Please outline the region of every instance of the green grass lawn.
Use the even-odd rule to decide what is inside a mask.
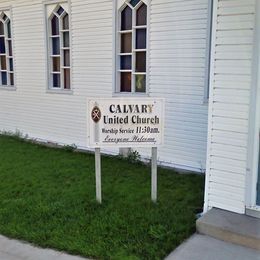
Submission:
[[[95,201],[95,187],[94,156],[90,154],[72,152],[61,149],[54,149],[22,141],[16,138],[0,136],[0,233],[9,237],[25,240],[40,246],[66,251],[70,253],[98,259],[162,259],[195,231],[195,214],[201,210],[203,199],[203,192],[204,180],[203,176],[188,174],[182,175],[170,170],[158,169],[158,204],[153,204],[150,200],[150,168],[140,164],[133,164],[115,157],[102,157],[102,179],[103,205],[98,205]]]

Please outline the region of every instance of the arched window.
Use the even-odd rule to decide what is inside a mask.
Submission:
[[[118,28],[118,32],[117,71],[117,88],[118,92],[142,93],[146,93],[147,71],[147,5],[143,1],[137,0],[131,0],[129,1],[125,1],[123,5],[119,10]]]
[[[50,78],[49,83],[51,89],[63,89],[68,90],[71,88],[70,69],[70,38],[69,17],[68,13],[62,5],[57,5],[50,15],[48,20],[49,52],[49,73]]]
[[[14,84],[14,75],[13,56],[12,39],[11,24],[10,15],[6,12],[1,12],[0,15],[0,73],[1,71],[0,80],[0,85],[3,86],[13,86]]]

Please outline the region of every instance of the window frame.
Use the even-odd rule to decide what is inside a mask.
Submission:
[[[11,36],[9,39],[7,30],[8,31],[6,22],[4,22],[4,37],[6,52],[4,56],[6,56],[6,71],[5,69],[7,76],[7,84],[5,85],[2,84],[2,79],[0,76],[0,89],[3,90],[16,90],[16,78],[15,67],[14,42],[13,31],[14,33],[13,26],[13,20],[11,7],[7,7],[5,8],[1,8],[0,11],[0,15],[5,14],[10,22]],[[7,48],[10,49],[9,48],[7,42],[10,41],[11,43],[12,55],[7,55]],[[10,64],[8,61],[8,59],[12,59],[13,61],[13,65],[12,63],[13,69],[11,72],[10,68]],[[10,79],[8,74],[13,74],[13,84],[10,84]],[[8,54],[9,52],[10,51],[8,49]],[[1,69],[0,72],[1,74]]]
[[[115,40],[113,56],[114,58],[114,80],[113,78],[114,91],[113,96],[120,96],[125,95],[130,96],[134,95],[135,96],[149,96],[149,80],[150,72],[149,68],[150,58],[149,54],[150,52],[150,0],[142,0],[133,8],[129,7],[132,9],[132,29],[128,31],[121,31],[121,13],[126,6],[132,6],[128,3],[132,0],[117,0],[115,5],[114,33],[114,40]],[[120,48],[121,50],[121,34],[125,33],[130,32],[132,33],[132,51],[129,55],[131,54],[132,60],[131,67],[132,69],[128,71],[131,72],[131,92],[121,92],[120,85],[120,72],[128,72],[125,70],[120,70],[120,57],[127,54],[120,55],[121,53]],[[134,53],[140,52],[145,50],[146,54],[146,72],[135,72],[133,68],[136,68],[135,57]],[[135,25],[137,9],[142,5],[143,2],[147,8],[147,21],[146,25],[142,26],[137,26]],[[141,29],[146,28],[146,49],[135,49],[136,37],[136,29]],[[135,75],[146,75],[145,92],[136,92]]]
[[[207,31],[206,48],[205,67],[205,77],[204,94],[204,98],[203,103],[208,104],[210,93],[210,77],[212,62],[212,44],[214,40],[213,37],[214,37],[212,32],[213,22],[213,7],[214,9],[213,2],[215,0],[208,0],[208,12]]]
[[[46,59],[46,80],[47,84],[46,89],[46,93],[69,94],[73,94],[72,75],[73,75],[72,70],[72,39],[71,18],[70,1],[60,1],[58,0],[54,1],[50,0],[45,0],[44,3],[45,33]],[[52,55],[52,46],[51,39],[53,38],[51,32],[51,19],[60,6],[63,8],[68,15],[69,33],[69,52],[70,66],[64,66],[61,64],[64,60],[64,56],[63,51],[64,51],[63,44],[63,33],[65,32],[61,27],[62,23],[61,20],[64,16],[61,18],[59,18],[59,25],[60,51],[60,87],[53,87],[53,80],[52,75],[55,74],[52,70],[52,57],[56,55]],[[64,88],[64,74],[63,69],[70,69],[70,88],[68,89]]]

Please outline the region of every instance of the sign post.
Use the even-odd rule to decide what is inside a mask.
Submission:
[[[157,147],[152,147],[152,154],[151,171],[151,197],[152,201],[156,203],[157,201]]]
[[[96,188],[96,199],[98,203],[102,203],[102,199],[101,186],[101,157],[100,148],[95,148],[95,166]]]
[[[151,171],[151,198],[153,202],[157,202],[157,147],[163,144],[164,118],[164,99],[144,98],[106,98],[96,99],[92,98],[88,102],[88,146],[95,148],[95,165],[96,187],[96,198],[99,203],[102,203],[101,178],[101,157],[100,148],[104,147],[133,148],[148,147],[152,149],[151,158],[152,156]]]

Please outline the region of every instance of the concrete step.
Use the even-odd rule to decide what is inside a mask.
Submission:
[[[259,251],[250,248],[219,240],[205,235],[196,234],[191,236],[188,240],[185,241],[170,254],[165,260],[260,260],[260,255]]]
[[[260,250],[260,219],[245,215],[238,214],[223,210],[213,208],[196,221],[196,225],[198,233],[206,235],[225,241],[244,246],[248,247],[253,249]]]

